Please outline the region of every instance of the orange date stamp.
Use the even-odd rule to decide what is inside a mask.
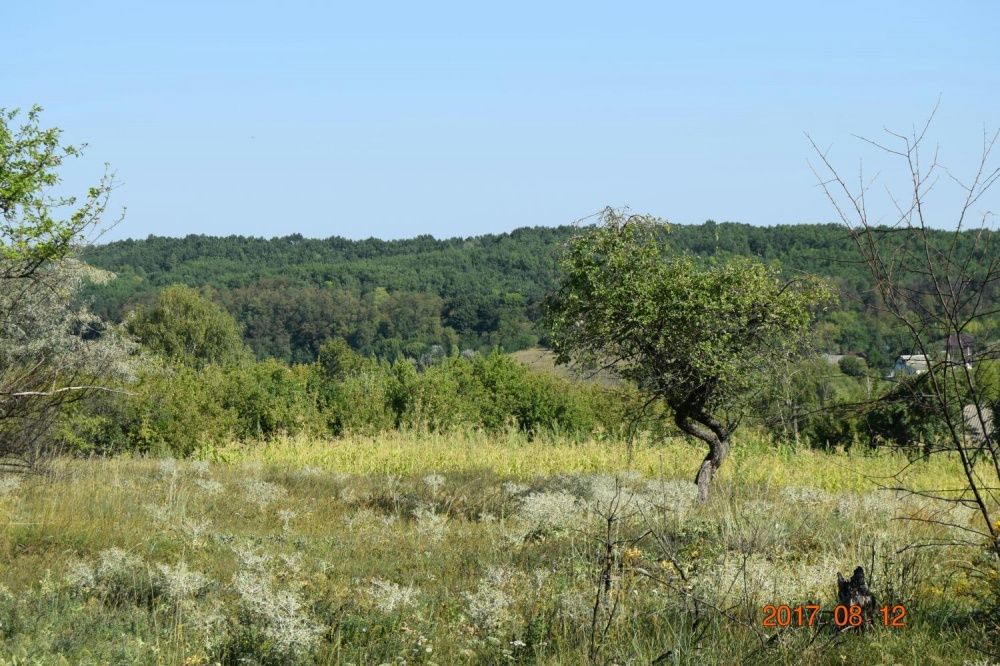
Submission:
[[[811,627],[819,622],[822,610],[820,605],[810,604],[793,606],[768,604],[763,607],[763,615],[762,626],[770,628]],[[845,605],[841,604],[834,607],[833,614],[833,622],[838,628],[860,627],[865,620],[862,607],[857,605]],[[907,608],[899,604],[890,606],[881,606],[878,614],[884,626],[892,628],[902,628],[906,626]]]

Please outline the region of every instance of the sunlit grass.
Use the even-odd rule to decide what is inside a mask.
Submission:
[[[646,663],[672,649],[671,664],[739,663],[761,646],[754,627],[761,603],[833,602],[836,572],[872,564],[876,592],[907,604],[913,623],[904,631],[877,630],[839,642],[796,630],[769,644],[754,663],[962,663],[992,627],[968,620],[983,596],[982,584],[963,572],[978,550],[958,547],[897,552],[908,543],[951,535],[945,527],[896,519],[936,513],[933,507],[880,491],[870,475],[888,475],[907,462],[901,456],[795,452],[749,436],[735,448],[707,505],[696,505],[690,481],[702,455],[699,447],[681,440],[637,443],[631,454],[622,442],[469,434],[400,433],[329,440],[294,439],[238,445],[205,454],[207,462],[127,458],[55,461],[49,477],[23,479],[0,494],[0,663],[147,663],[151,664],[268,663],[585,663],[602,550],[600,509],[617,475],[644,508],[615,528],[634,544],[615,546],[620,608],[601,647],[599,662]],[[677,578],[667,554],[684,570],[691,590],[731,610],[729,618],[709,612],[694,626],[694,609],[685,597],[641,572]],[[929,483],[959,483],[959,468],[939,457],[911,468],[914,480]],[[975,521],[974,513],[960,511],[947,517],[960,522]]]
[[[327,471],[354,474],[416,474],[429,471],[488,471],[499,476],[522,479],[559,474],[594,474],[632,469],[650,477],[693,479],[705,452],[702,445],[678,437],[656,442],[642,436],[630,446],[621,440],[585,439],[578,441],[548,435],[532,439],[515,432],[500,436],[476,431],[454,433],[392,432],[371,436],[349,436],[337,439],[285,438],[266,443],[234,444],[210,453],[215,459],[233,462],[254,461],[278,468],[293,469],[310,466]],[[933,462],[911,462],[902,454],[861,451],[833,454],[806,448],[779,446],[757,435],[737,435],[732,455],[720,471],[718,479],[750,484],[808,486],[831,490],[865,491],[905,483],[921,488],[962,486],[964,476],[958,459],[936,456]]]

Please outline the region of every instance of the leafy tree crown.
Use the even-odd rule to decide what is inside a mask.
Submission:
[[[706,412],[727,405],[759,384],[777,361],[795,352],[801,345],[816,310],[831,301],[831,290],[822,282],[810,276],[784,281],[777,267],[746,257],[735,257],[724,262],[700,260],[669,250],[669,225],[649,216],[626,216],[608,211],[602,224],[570,240],[561,262],[564,278],[557,292],[547,302],[546,309],[552,342],[560,361],[609,368],[674,406]]]

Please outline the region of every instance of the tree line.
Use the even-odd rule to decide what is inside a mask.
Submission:
[[[113,179],[107,176],[80,201],[51,196],[63,160],[79,152],[60,143],[58,130],[43,130],[33,109],[18,130],[15,111],[2,116],[0,146],[7,157],[0,184],[3,241],[0,348],[0,440],[8,453],[38,452],[53,442],[92,452],[134,450],[185,453],[232,438],[263,438],[296,433],[329,434],[415,427],[441,430],[463,427],[583,436],[621,435],[645,417],[643,427],[703,439],[714,450],[712,468],[722,463],[735,424],[750,425],[779,438],[822,447],[895,444],[921,449],[942,432],[940,414],[921,389],[937,375],[886,382],[883,369],[908,340],[906,328],[884,308],[885,289],[868,289],[849,230],[832,225],[760,228],[737,224],[671,225],[653,218],[606,213],[598,226],[525,229],[477,238],[438,240],[425,236],[403,241],[218,238],[195,236],[80,246],[105,211]],[[609,368],[625,381],[615,384],[573,382],[530,371],[502,353],[542,342],[555,348],[561,360],[599,364],[620,355]],[[918,242],[967,254],[966,271],[996,261],[980,235],[925,230]],[[975,359],[976,405],[995,406],[999,391],[994,357]],[[995,341],[997,315],[992,305],[962,325],[962,333],[981,334],[984,349]],[[903,288],[919,308],[934,307],[922,271],[911,271]],[[972,284],[982,304],[996,303],[996,280],[979,280]],[[815,351],[863,352],[830,365]],[[971,398],[957,389],[939,395],[961,408]],[[925,348],[948,327],[926,326]]]
[[[119,276],[113,281],[88,287],[83,294],[95,314],[119,322],[137,305],[150,304],[162,288],[177,283],[194,287],[232,313],[243,327],[244,337],[258,359],[272,357],[288,362],[313,362],[324,340],[342,337],[359,353],[392,361],[401,357],[417,358],[435,345],[483,351],[498,348],[508,352],[550,342],[542,320],[542,299],[557,285],[557,257],[579,227],[525,227],[509,233],[437,240],[427,235],[405,240],[310,239],[297,235],[274,238],[188,236],[183,238],[149,237],[143,240],[125,240],[87,248],[82,259]],[[710,221],[699,225],[671,225],[669,244],[675,253],[723,261],[738,256],[753,257],[776,267],[787,277],[809,274],[825,277],[840,295],[838,306],[821,314],[814,338],[818,350],[835,354],[859,354],[874,368],[886,370],[900,354],[912,352],[907,334],[886,312],[848,233],[840,224],[811,224],[764,227]],[[932,233],[933,240],[943,245],[954,240],[946,231]],[[958,238],[970,247],[975,241],[971,232]]]

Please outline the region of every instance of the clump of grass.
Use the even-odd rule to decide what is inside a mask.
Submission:
[[[230,656],[245,661],[257,659],[287,663],[303,659],[315,649],[323,628],[310,617],[299,594],[294,590],[277,588],[272,577],[262,571],[244,571],[234,575],[233,586],[239,597],[239,619],[240,631],[232,643]]]
[[[368,593],[375,608],[384,613],[391,613],[415,606],[419,591],[412,586],[402,586],[393,582],[376,578],[371,581]]]
[[[65,577],[66,582],[74,592],[84,595],[95,595],[109,604],[138,603],[149,603],[159,591],[152,575],[143,559],[135,554],[118,547],[113,547],[101,551],[94,562],[78,559],[70,561]]]
[[[201,594],[212,581],[205,574],[198,571],[190,569],[183,559],[173,566],[163,563],[157,564],[157,586],[162,589],[164,598],[176,606],[183,606],[188,604]]]

